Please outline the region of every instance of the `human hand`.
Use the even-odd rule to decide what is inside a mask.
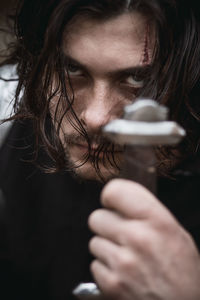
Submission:
[[[115,179],[108,183],[103,190],[101,199],[104,209],[97,210],[90,215],[89,220],[89,227],[95,232],[96,236],[91,239],[89,247],[92,254],[96,257],[91,266],[91,270],[98,285],[108,299],[123,300],[200,300],[200,263],[199,254],[195,245],[191,237],[181,226],[167,209],[147,189],[136,183],[127,180]]]

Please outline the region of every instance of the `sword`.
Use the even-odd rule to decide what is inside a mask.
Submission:
[[[154,148],[155,146],[168,145],[174,145],[180,142],[185,135],[185,130],[175,122],[171,121],[167,121],[168,112],[167,108],[150,99],[139,99],[132,104],[124,107],[124,118],[114,120],[103,127],[103,135],[113,142],[123,146],[125,146],[123,167],[120,176],[127,179],[133,180],[141,184],[150,190],[151,192],[156,193],[156,158]],[[82,283],[72,292],[79,300],[103,300],[104,296],[98,288],[95,283]]]
[[[174,145],[180,142],[180,141],[185,135],[184,129],[175,122],[171,121],[167,121],[168,113],[168,109],[154,101],[149,99],[141,99],[124,108],[124,118],[112,121],[104,127],[104,135],[115,143],[125,145],[124,160],[124,165],[121,173],[121,177],[135,181],[141,184],[147,188],[156,195],[156,157],[154,147],[164,145]]]

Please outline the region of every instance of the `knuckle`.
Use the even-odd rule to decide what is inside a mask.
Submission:
[[[143,248],[148,247],[152,240],[153,231],[150,225],[149,225],[139,222],[138,223],[127,221],[118,233],[118,240],[120,244],[132,249],[133,250],[136,248]]]
[[[119,275],[113,275],[113,276],[109,278],[107,282],[107,287],[106,285],[104,292],[107,297],[106,299],[120,300],[124,299],[124,296],[127,292],[127,284],[125,283],[123,277]]]
[[[142,248],[147,248],[145,247],[149,246],[150,233],[143,232],[139,232],[135,237],[135,240],[136,244]]]
[[[130,245],[132,249],[139,249],[140,251],[144,251],[150,248],[153,240],[155,239],[151,237],[153,233],[149,229],[140,227],[138,230],[135,230],[131,233],[130,231],[129,236]]]
[[[94,238],[90,238],[92,239],[90,240],[88,245],[89,249],[91,252],[95,249],[96,245],[97,239],[96,237],[92,237]]]
[[[97,266],[97,260],[93,260],[90,265],[90,269],[93,274],[96,270]]]
[[[121,179],[113,179],[107,183],[102,191],[101,196],[101,198],[104,204],[111,203],[113,198],[118,198],[120,194],[121,196],[122,190],[122,184],[123,180]]]
[[[119,281],[117,277],[116,276],[112,276],[108,281],[108,287],[110,291],[110,292],[114,292],[118,289],[119,285]]]
[[[88,219],[88,224],[89,228],[90,228],[92,229],[95,225],[97,220],[98,220],[100,212],[100,209],[96,210],[90,214],[89,218]]]
[[[94,260],[90,263],[90,270],[93,275],[96,274],[97,270],[98,272],[99,264],[97,259],[96,259]]]
[[[132,226],[132,222],[128,221],[122,221],[124,222],[119,225],[121,225],[116,233],[116,237],[120,245],[124,246],[128,245],[126,246],[132,245],[132,244],[134,241],[134,235],[135,229],[133,224]]]
[[[105,299],[112,299],[117,300],[122,298],[118,295],[121,295],[122,293],[122,288],[124,284],[122,281],[123,281],[122,277],[117,274],[116,272],[113,272],[108,275],[104,276],[103,284],[101,281],[99,283],[98,280],[98,276],[97,279],[97,283],[98,283],[100,288],[107,297],[109,297]],[[90,270],[93,275],[98,274],[99,263],[98,260],[95,260],[91,262],[90,266]]]
[[[117,276],[113,275],[108,278],[106,286],[104,288],[105,294],[110,295],[108,296],[114,298],[112,299],[117,299],[117,297],[120,292],[120,281]]]
[[[117,261],[118,269],[124,272],[128,271],[131,268],[133,268],[134,261],[133,256],[129,251],[123,251],[123,253],[122,254],[118,256]],[[119,286],[119,281],[118,284]]]
[[[126,232],[125,233],[122,227],[116,234],[116,238],[118,241],[120,245],[124,245],[128,244],[128,238]]]

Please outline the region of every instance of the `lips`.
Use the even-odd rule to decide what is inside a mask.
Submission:
[[[73,144],[77,147],[84,150],[89,152],[89,149],[88,144]],[[99,151],[99,145],[91,145],[91,153],[94,153]],[[114,153],[121,153],[124,151],[120,148],[116,148],[115,150],[114,148]],[[113,151],[112,149],[112,151],[109,149],[105,149],[106,151],[106,153],[112,153]],[[101,151],[98,153],[102,153],[105,151]]]
[[[88,144],[75,144],[75,146],[85,151],[89,152],[89,149]],[[96,146],[92,145],[90,149],[90,151],[93,155],[97,150],[98,152],[98,147],[100,146]],[[101,150],[100,153],[103,153]]]

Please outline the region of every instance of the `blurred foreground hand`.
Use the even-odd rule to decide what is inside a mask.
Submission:
[[[162,205],[158,199],[142,186],[131,181],[119,179],[116,179],[109,182],[103,190],[101,199],[104,209],[100,209],[93,212],[89,218],[89,225],[91,229],[96,235],[90,242],[89,248],[92,254],[96,257],[91,266],[92,273],[99,287],[108,299],[123,300],[200,300],[200,260],[198,251],[191,237],[177,221],[164,205]]]

